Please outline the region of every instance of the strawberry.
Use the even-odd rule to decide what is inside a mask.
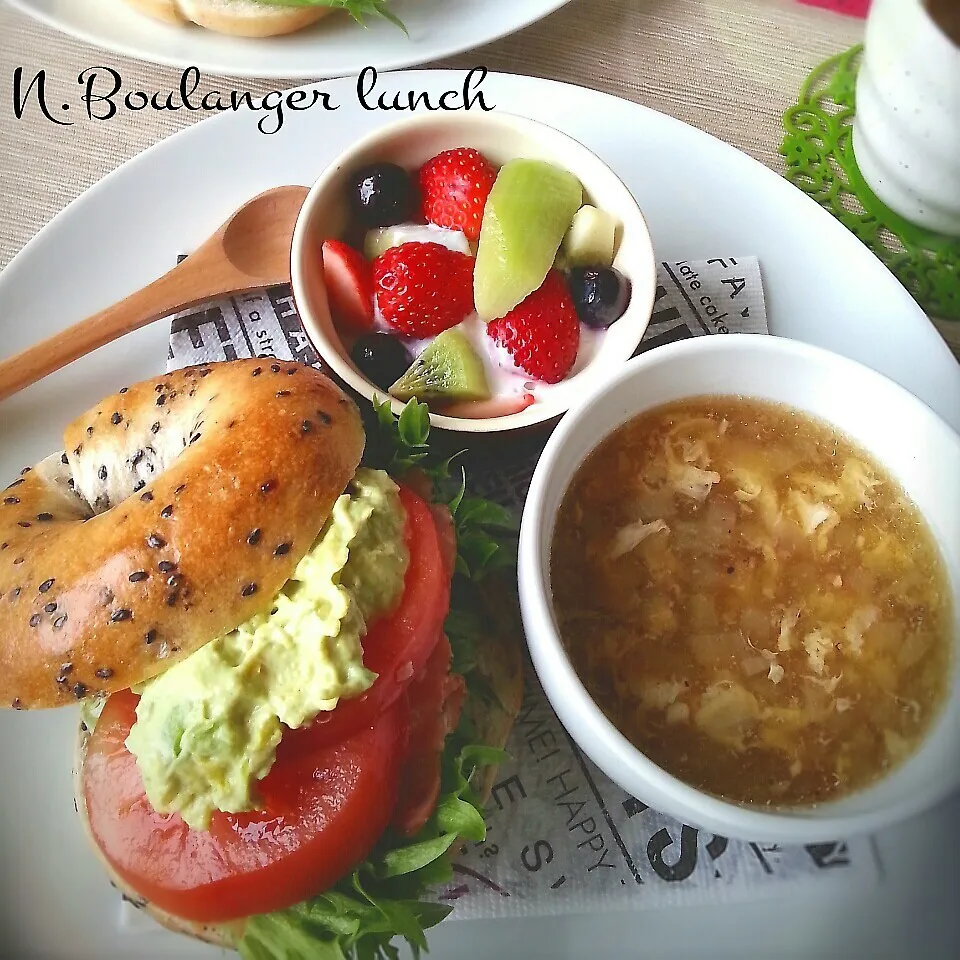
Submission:
[[[503,317],[490,322],[487,326],[487,334],[507,351],[517,367],[533,378],[548,383],[556,383],[563,379],[575,363],[579,347],[580,327],[574,304],[563,277],[558,271],[551,269],[541,286]]]
[[[484,206],[498,174],[496,170],[477,150],[462,147],[443,152],[426,162],[419,170],[419,184],[422,200],[422,215],[426,221],[445,228],[461,230],[470,241],[479,238]]]
[[[377,304],[383,318],[390,327],[401,335],[418,338],[433,336],[459,323],[474,310],[473,293],[473,258],[436,243],[409,242],[387,250],[373,262],[373,273]]]
[[[325,282],[332,315],[350,329],[356,332],[368,332],[374,329],[374,282],[371,264],[355,249],[338,240],[326,240],[322,246],[322,254]]]

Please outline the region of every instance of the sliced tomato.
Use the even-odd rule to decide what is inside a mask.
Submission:
[[[461,676],[449,673],[452,654],[448,639],[443,635],[423,671],[410,686],[408,696],[411,711],[409,744],[402,768],[399,795],[392,823],[402,833],[411,836],[421,829],[436,808],[441,783],[441,756],[446,738],[458,725],[465,694],[465,682]]]
[[[340,702],[334,710],[317,718],[309,729],[310,742],[335,743],[368,726],[406,690],[412,679],[422,671],[438,640],[449,609],[451,573],[430,507],[408,488],[400,486],[400,498],[406,512],[405,537],[409,552],[409,563],[400,604],[394,613],[373,623],[363,641],[363,663],[378,676],[371,688],[361,697]],[[292,731],[285,736],[292,742],[297,742],[303,731]]]
[[[127,691],[110,696],[90,741],[84,771],[84,793],[90,825],[99,848],[117,873],[143,896],[161,908],[186,919],[214,923],[284,908],[326,889],[364,860],[391,821],[409,728],[407,697],[399,697],[373,724],[340,743],[305,749],[305,737],[293,752],[281,742],[274,767],[260,784],[265,810],[244,815],[215,814],[209,831],[190,830],[177,815],[157,814],[147,800],[136,760],[123,744],[135,719],[137,697]]]

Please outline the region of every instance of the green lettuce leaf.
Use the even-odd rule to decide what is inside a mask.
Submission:
[[[458,729],[447,738],[441,761],[441,792],[433,815],[414,838],[404,838],[388,831],[369,858],[331,890],[288,909],[249,919],[237,949],[245,960],[398,960],[399,952],[391,942],[397,935],[407,941],[415,959],[427,949],[425,931],[445,918],[453,908],[423,898],[427,891],[451,882],[453,874],[447,852],[459,839],[482,842],[486,835],[482,805],[470,782],[475,770],[505,761],[505,751],[470,742],[473,735],[464,716]],[[451,458],[441,459],[429,447],[430,422],[427,406],[413,399],[396,418],[388,402],[374,403],[368,417],[364,465],[384,469],[398,477],[416,468],[432,482],[435,502],[447,502],[454,517],[458,552],[449,613],[445,626],[453,652],[452,669],[465,677],[472,696],[494,699],[474,670],[478,646],[489,626],[477,583],[488,573],[516,565],[516,523],[511,513],[493,502],[466,496],[466,476],[451,477]]]
[[[388,6],[390,0],[257,0],[257,2],[270,6],[297,7],[328,7],[345,10],[357,23],[366,26],[364,18],[368,16],[376,16],[381,17],[396,25],[406,34],[407,30],[401,20],[392,13]]]

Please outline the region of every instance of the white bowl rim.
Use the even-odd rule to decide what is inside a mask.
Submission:
[[[649,367],[683,354],[706,353],[718,357],[744,348],[743,337],[750,337],[749,347],[774,354],[791,354],[815,364],[858,370],[898,396],[896,401],[933,425],[960,454],[960,435],[916,396],[886,376],[864,364],[834,352],[793,339],[761,334],[706,335],[669,344],[632,358],[606,382],[587,392],[556,427],[537,463],[525,502],[521,524],[518,567],[519,593],[527,645],[537,673],[558,717],[582,751],[581,735],[569,727],[565,717],[570,717],[629,768],[634,784],[644,782],[670,798],[674,809],[661,811],[723,835],[759,842],[814,843],[869,833],[907,819],[939,803],[960,787],[960,767],[956,767],[935,783],[917,784],[917,790],[902,801],[847,815],[824,816],[819,812],[828,806],[771,812],[718,799],[694,787],[657,765],[630,742],[600,710],[570,662],[555,628],[548,585],[539,573],[546,568],[540,533],[548,519],[544,505],[558,458],[582,413],[625,381],[638,377]],[[954,650],[953,672],[960,672],[960,650]],[[624,415],[620,424],[647,408],[643,407]],[[529,629],[533,616],[544,629]],[[691,397],[703,395],[694,390],[684,394]]]
[[[644,246],[644,264],[638,264],[629,277],[633,289],[627,313],[632,317],[639,291],[649,291],[641,312],[647,314],[638,324],[638,345],[646,331],[655,304],[657,259],[648,225],[638,202],[622,179],[600,155],[569,134],[542,121],[511,112],[497,110],[484,113],[445,113],[414,115],[379,126],[355,141],[328,164],[311,186],[297,218],[291,243],[291,280],[294,299],[308,337],[322,360],[352,389],[370,401],[375,397],[380,401],[388,400],[395,414],[399,414],[404,404],[382,390],[377,390],[334,350],[325,351],[325,338],[315,323],[307,299],[297,300],[297,292],[305,287],[302,269],[303,251],[314,208],[325,185],[336,173],[371,146],[407,131],[425,128],[451,126],[469,120],[511,127],[520,132],[535,131],[537,135],[565,141],[592,158],[632,200],[631,220],[636,234],[633,242]],[[577,400],[558,404],[545,399],[520,412],[503,416],[476,418],[452,417],[430,412],[431,424],[444,430],[472,434],[503,433],[535,427],[562,417]],[[598,368],[584,383],[583,389],[588,389],[592,380],[606,375]],[[617,367],[631,360],[629,355],[618,362]],[[589,365],[577,375],[581,376],[591,369]]]

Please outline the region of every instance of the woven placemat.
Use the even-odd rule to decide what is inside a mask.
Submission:
[[[870,248],[900,280],[928,314],[945,320],[960,321],[960,239],[941,235],[909,223],[882,202],[864,180],[855,159],[852,142],[856,81],[863,45],[857,45],[815,67],[801,87],[797,103],[783,114],[785,135],[779,150],[787,162],[786,177],[829,211]]]

